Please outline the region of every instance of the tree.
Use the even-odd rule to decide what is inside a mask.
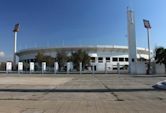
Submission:
[[[23,62],[23,69],[24,71],[28,71],[29,69],[29,63],[28,63],[24,61]]]
[[[35,57],[36,61],[37,62],[40,67],[42,63],[43,62],[45,61],[45,57],[43,53],[40,51],[40,53],[39,51]]]
[[[37,52],[39,53],[35,56],[36,60],[36,61],[39,65],[40,67],[42,63],[42,62],[46,62],[47,66],[52,67],[54,64],[55,60],[56,59],[50,56],[46,55],[45,55],[41,52]]]
[[[1,71],[5,71],[6,69],[6,63],[5,62],[1,62],[0,65],[0,69]]]
[[[84,51],[80,49],[76,52],[72,53],[71,59],[76,69],[79,70],[79,65],[81,61],[82,63],[82,68],[85,69],[85,67],[89,65],[90,63],[90,58],[88,54]]]
[[[46,63],[48,67],[53,67],[54,66],[55,58],[54,58],[50,56],[44,56],[44,60]]]
[[[156,48],[155,51],[155,59],[156,63],[164,64],[166,67],[166,49],[162,47],[158,47],[160,48]]]
[[[63,70],[68,59],[67,55],[65,51],[58,51],[56,57],[56,59],[59,64],[59,69],[60,71]]]

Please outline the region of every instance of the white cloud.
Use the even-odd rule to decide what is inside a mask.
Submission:
[[[5,53],[2,51],[0,51],[0,57],[5,57]]]

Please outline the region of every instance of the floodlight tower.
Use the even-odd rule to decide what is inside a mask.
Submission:
[[[151,52],[150,51],[150,44],[149,35],[149,31],[151,28],[150,21],[145,19],[143,19],[144,26],[147,30],[147,34],[148,42],[148,50],[149,54],[148,57],[149,55],[149,60],[148,65],[147,74],[150,74],[150,65],[151,61],[150,56]]]
[[[15,66],[16,63],[16,59],[17,45],[17,32],[19,32],[19,23],[18,23],[16,24],[15,25],[13,30],[14,34],[14,51],[13,62]]]
[[[135,25],[135,21],[134,12],[131,10],[127,8],[127,17],[128,33],[128,44],[129,60],[129,73],[132,74],[137,74],[137,69],[136,71],[137,67],[136,69],[137,63],[137,58],[136,43],[136,38]]]

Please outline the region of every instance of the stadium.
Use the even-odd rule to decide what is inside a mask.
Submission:
[[[64,51],[66,52],[69,57],[73,51],[74,52],[80,49],[86,51],[91,58],[90,64],[94,66],[95,67],[95,71],[104,71],[106,66],[108,71],[117,70],[117,64],[121,66],[119,67],[127,66],[129,65],[128,58],[128,47],[126,46],[108,45],[92,45],[90,46],[65,46],[50,48],[33,48],[21,50],[16,53],[16,54],[19,58],[19,61],[22,62],[35,62],[35,56],[36,56],[38,52],[42,52],[45,55],[51,56],[55,58],[58,51]],[[144,48],[137,48],[137,59],[140,60],[144,60],[148,59],[148,50]]]

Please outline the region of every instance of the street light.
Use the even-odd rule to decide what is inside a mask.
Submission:
[[[150,53],[151,55],[150,50],[150,46],[149,35],[149,31],[151,28],[151,26],[149,20],[147,20],[143,19],[144,26],[147,30],[147,32],[148,44],[149,56],[149,60],[148,65],[147,74],[150,74],[150,61],[151,63],[150,58]]]

